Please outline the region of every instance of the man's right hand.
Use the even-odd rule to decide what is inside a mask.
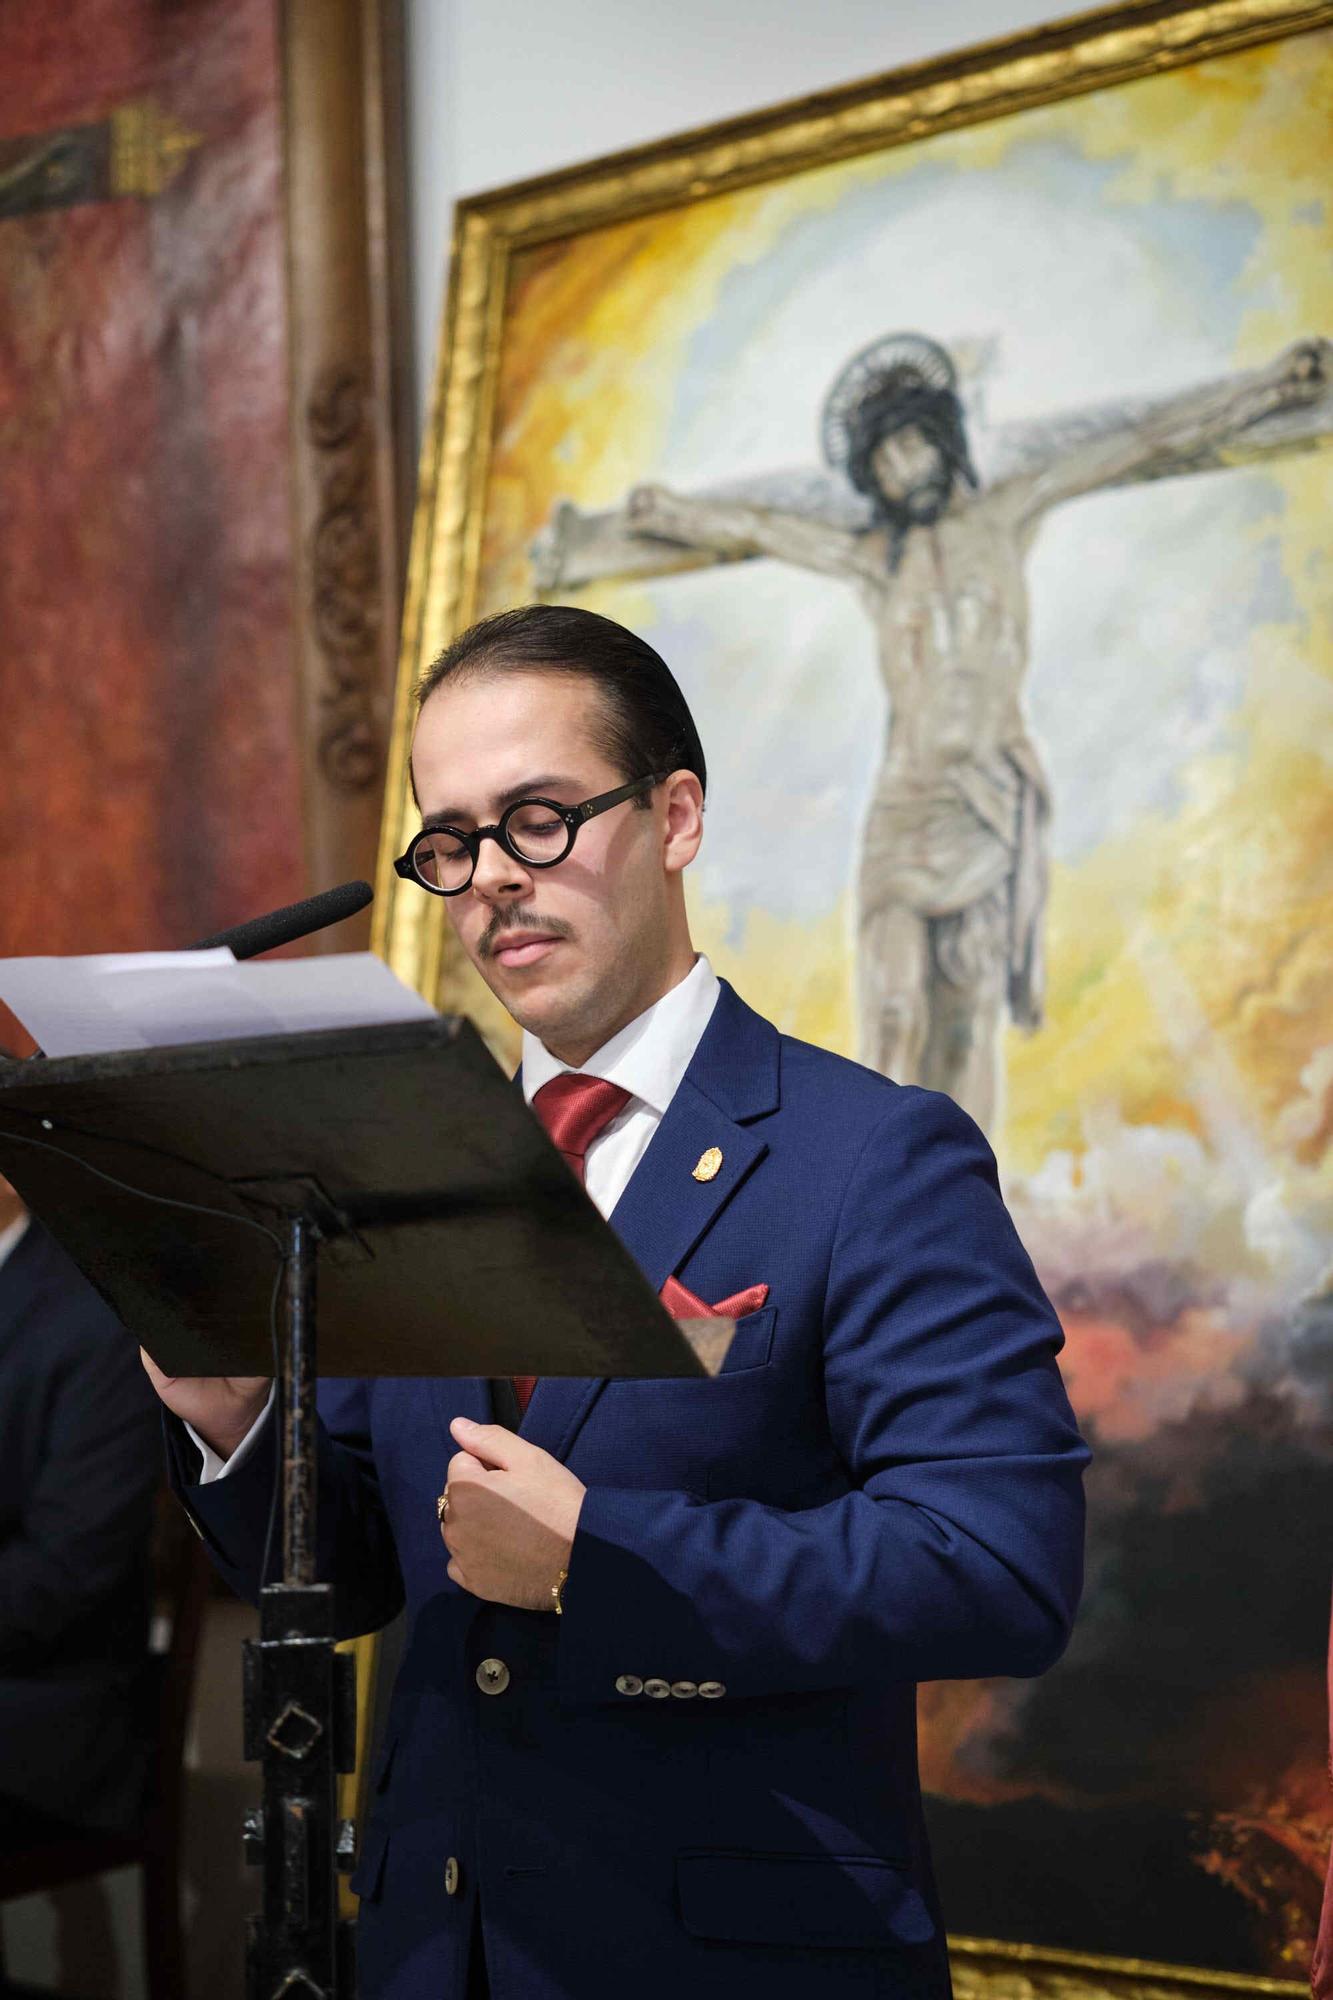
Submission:
[[[195,1377],[167,1376],[141,1347],[141,1359],[152,1386],[166,1407],[195,1430],[221,1459],[228,1459],[244,1438],[264,1408],[272,1385],[268,1377]]]

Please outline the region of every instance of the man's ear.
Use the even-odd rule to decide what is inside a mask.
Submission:
[[[673,773],[664,783],[665,820],[664,865],[668,873],[682,872],[695,858],[703,837],[704,800],[702,787],[696,773],[682,769]]]

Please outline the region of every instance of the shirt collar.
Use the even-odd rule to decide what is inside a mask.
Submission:
[[[15,1221],[0,1232],[0,1267],[4,1264],[16,1248],[29,1227],[30,1217],[24,1212]]]
[[[708,960],[700,954],[686,977],[603,1045],[575,1073],[596,1076],[617,1085],[663,1116],[688,1068],[714,1010],[721,986]],[[524,1031],[521,1084],[528,1104],[544,1084],[572,1069],[550,1053],[537,1038]]]

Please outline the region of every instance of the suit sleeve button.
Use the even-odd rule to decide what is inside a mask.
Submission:
[[[685,1699],[694,1697],[699,1691],[695,1683],[689,1680],[680,1680],[671,1684],[670,1692],[673,1697]]]
[[[709,1680],[698,1684],[697,1692],[703,1699],[716,1699],[725,1695],[726,1691],[725,1685],[719,1681]]]
[[[456,1857],[450,1856],[446,1861],[444,1875],[444,1885],[446,1894],[451,1897],[455,1896],[458,1892],[460,1876],[459,1865]]]
[[[662,1678],[648,1678],[644,1683],[644,1692],[650,1697],[656,1699],[668,1698],[671,1692],[669,1683]]]
[[[633,1675],[620,1675],[615,1682],[616,1691],[623,1696],[636,1696],[643,1691],[644,1683],[640,1677]]]

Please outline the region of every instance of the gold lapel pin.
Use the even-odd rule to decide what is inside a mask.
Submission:
[[[723,1156],[720,1148],[713,1146],[704,1151],[692,1171],[692,1177],[699,1182],[710,1182],[716,1177],[723,1163]]]

